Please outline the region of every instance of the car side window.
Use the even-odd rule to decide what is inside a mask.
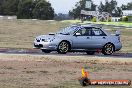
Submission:
[[[106,36],[106,35],[101,29],[97,28],[92,28],[92,35],[95,36]]]
[[[91,34],[91,30],[83,28],[79,30],[76,32],[81,34],[81,36],[90,36]]]

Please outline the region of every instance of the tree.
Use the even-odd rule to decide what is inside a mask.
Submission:
[[[54,9],[52,8],[50,3],[45,0],[21,0],[19,3],[18,7],[18,11],[17,16],[19,19],[38,19],[45,20],[49,20],[53,19],[54,15]]]
[[[111,0],[109,3],[108,0],[105,0],[104,11],[105,12],[107,12],[111,14],[112,15],[114,10],[116,9],[117,5],[117,4],[116,0]]]
[[[100,2],[100,4],[98,8],[98,9],[101,14],[104,10],[104,6],[102,2]]]
[[[18,3],[18,7],[17,18],[22,19],[29,19],[33,18],[33,16],[32,12],[34,8],[34,4],[32,0],[20,0],[19,5]]]
[[[18,9],[17,9],[19,1],[20,0],[1,0],[0,3],[0,14],[3,15],[16,15],[16,13]]]
[[[34,9],[33,12],[33,17],[36,19],[49,20],[53,19],[54,17],[54,9],[52,8],[50,3],[44,0],[40,0],[36,2],[38,3],[36,4]]]
[[[32,18],[38,19],[42,19],[46,20],[53,19],[54,15],[54,10],[51,6],[51,5],[48,1],[44,0],[0,0],[0,15],[17,15],[17,18],[20,19],[34,19]]]
[[[114,13],[112,13],[112,16],[117,17],[121,17],[122,15],[122,11],[120,7],[116,7],[118,8],[114,9]]]
[[[96,9],[96,5],[90,0],[92,2],[91,5],[91,9],[87,8],[85,8],[86,0],[80,0],[80,1],[76,3],[75,8],[73,10],[69,11],[69,15],[73,17],[75,18],[73,19],[80,18],[81,9],[82,10],[91,11],[95,11]]]
[[[75,19],[80,17],[81,9],[79,6],[77,7],[71,11],[69,11],[69,15]]]
[[[3,15],[3,4],[4,0],[0,0],[0,15]]]
[[[127,5],[123,5],[121,6],[122,10],[132,10],[132,2],[128,3]]]
[[[109,3],[108,0],[105,0],[105,4],[104,5],[101,1],[99,7],[98,6],[99,12],[107,12],[111,14],[112,16],[116,17],[121,16],[122,12],[121,8],[117,6],[117,4],[116,0],[111,0]]]
[[[72,18],[67,14],[59,13],[54,15],[54,20],[60,21],[63,20],[68,20]]]

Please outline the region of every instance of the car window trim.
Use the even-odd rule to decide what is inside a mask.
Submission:
[[[84,27],[83,27],[77,30],[76,31],[73,35],[73,36],[77,36],[75,34],[80,30],[84,28],[87,30],[89,30]],[[82,36],[92,36],[92,30],[90,29],[91,32],[90,35],[79,35]]]
[[[104,33],[106,32],[103,32],[100,28],[92,27],[98,29],[104,34],[102,35],[96,35],[92,33],[92,36],[108,36]],[[94,32],[92,29],[90,30],[93,32]]]

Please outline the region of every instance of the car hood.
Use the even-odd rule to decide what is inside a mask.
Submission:
[[[41,35],[35,38],[39,40],[44,39],[49,40],[54,38],[56,36],[54,35]]]
[[[48,40],[56,38],[61,38],[59,39],[64,38],[67,36],[67,35],[57,34],[53,34],[55,35],[41,35],[35,38],[38,40],[44,39]],[[68,36],[69,36],[70,35],[68,35]]]

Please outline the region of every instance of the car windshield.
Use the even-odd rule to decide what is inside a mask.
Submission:
[[[78,28],[77,26],[69,26],[71,27],[67,27],[58,32],[57,33],[57,34],[70,35],[75,33]]]

